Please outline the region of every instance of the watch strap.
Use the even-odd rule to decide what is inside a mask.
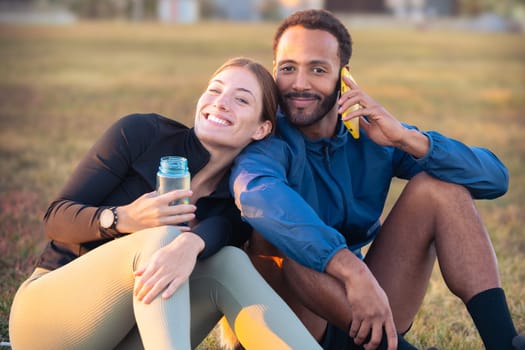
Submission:
[[[110,206],[109,210],[112,211],[113,215],[113,221],[110,227],[108,228],[115,230],[116,232],[116,226],[118,222],[118,218],[117,207],[115,206],[111,207]]]
[[[107,208],[113,213],[113,221],[111,225],[108,228],[100,227],[101,236],[106,239],[114,239],[122,236],[122,235],[116,228],[116,226],[118,222],[118,219],[117,206]]]

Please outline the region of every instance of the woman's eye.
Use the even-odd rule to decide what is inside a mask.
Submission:
[[[215,84],[214,84],[210,86],[208,86],[207,90],[209,93],[216,94],[220,94],[221,92],[221,88]]]
[[[249,103],[249,101],[247,99],[239,97],[239,98],[236,99],[243,104],[244,104],[248,105]]]

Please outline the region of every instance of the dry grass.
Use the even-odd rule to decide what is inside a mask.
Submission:
[[[192,124],[195,100],[214,69],[228,57],[242,55],[254,57],[271,66],[271,37],[276,24],[255,24],[210,23],[196,25],[172,26],[152,24],[116,23],[85,23],[64,27],[0,27],[0,176],[0,340],[7,340],[7,323],[10,304],[17,286],[30,272],[44,240],[40,222],[43,212],[76,163],[98,135],[120,116],[135,112],[155,112]],[[489,147],[508,165],[511,175],[510,192],[499,200],[478,202],[478,206],[491,233],[499,260],[502,278],[517,327],[521,332],[525,332],[525,241],[524,237],[525,215],[525,143],[522,139],[525,129],[525,49],[522,35],[421,31],[406,29],[353,29],[350,25],[355,43],[353,63],[354,76],[366,90],[402,120],[445,133],[473,144]],[[448,293],[436,269],[424,305],[409,336],[414,343],[424,347],[435,345],[442,349],[480,349],[481,345],[471,322],[462,305]],[[392,201],[403,184],[396,182],[391,194]],[[215,348],[212,338],[202,347]]]

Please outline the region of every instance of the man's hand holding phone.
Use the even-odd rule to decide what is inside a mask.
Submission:
[[[359,138],[359,118],[354,118],[349,120],[343,120],[344,125],[345,125],[355,140]],[[352,88],[344,81],[343,76],[348,78],[355,83],[355,81],[350,73],[349,69],[346,66],[341,69],[341,85],[340,90],[342,95]],[[342,113],[343,118],[350,112],[354,111],[362,107],[358,104],[354,104],[349,108]]]

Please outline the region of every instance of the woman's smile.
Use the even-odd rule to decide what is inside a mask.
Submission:
[[[206,118],[209,121],[213,123],[218,124],[225,126],[229,126],[233,124],[232,123],[226,119],[221,117],[217,115],[212,114],[208,114]]]

